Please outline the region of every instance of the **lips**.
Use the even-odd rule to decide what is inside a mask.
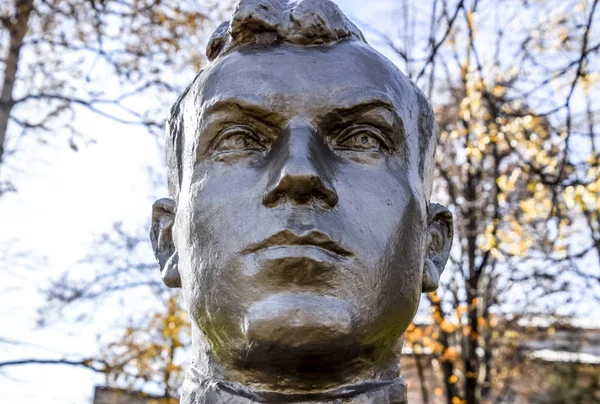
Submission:
[[[255,252],[273,247],[290,246],[309,246],[318,247],[344,257],[348,257],[353,256],[353,253],[341,246],[330,238],[327,234],[317,231],[312,231],[300,236],[295,234],[289,230],[283,230],[256,244],[252,244],[242,251],[243,254],[250,254]]]

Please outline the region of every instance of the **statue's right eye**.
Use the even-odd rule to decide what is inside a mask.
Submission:
[[[224,153],[242,151],[264,151],[266,147],[259,137],[261,136],[250,128],[243,126],[234,126],[226,129],[220,133],[215,142],[212,150],[217,153]]]

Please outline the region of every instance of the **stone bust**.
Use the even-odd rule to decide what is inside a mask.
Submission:
[[[406,403],[405,380],[400,376],[399,359],[403,334],[416,313],[421,293],[435,290],[449,253],[452,236],[452,217],[445,207],[430,203],[437,133],[432,108],[420,90],[393,64],[367,44],[362,34],[330,0],[241,0],[230,21],[221,25],[211,38],[206,52],[210,63],[177,100],[168,118],[166,146],[169,196],[154,203],[151,239],[165,284],[181,289],[193,322],[192,361],[183,388],[181,403]]]

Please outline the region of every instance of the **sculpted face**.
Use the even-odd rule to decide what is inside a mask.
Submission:
[[[206,69],[189,90],[183,109],[184,124],[182,180],[175,210],[164,202],[155,206],[155,220],[171,208],[175,214],[174,223],[163,224],[161,228],[171,227],[178,261],[178,279],[193,320],[206,337],[212,353],[222,364],[229,379],[250,383],[261,374],[282,374],[279,383],[300,383],[292,375],[297,375],[306,386],[316,387],[320,382],[309,375],[321,365],[327,365],[334,382],[345,382],[364,369],[394,361],[392,349],[413,318],[422,292],[425,261],[447,253],[449,232],[432,219],[439,211],[429,209],[424,181],[419,173],[419,106],[414,86],[389,62],[362,42],[341,42],[332,46],[303,47],[285,44],[265,47],[255,45],[243,47],[218,59]],[[239,370],[253,370],[252,377]]]

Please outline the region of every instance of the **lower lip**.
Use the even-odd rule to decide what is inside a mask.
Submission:
[[[259,257],[265,259],[278,259],[290,257],[293,258],[300,258],[304,257],[312,259],[316,261],[333,261],[331,260],[339,261],[346,260],[346,257],[340,255],[320,247],[308,245],[294,245],[292,246],[275,246],[260,250],[254,253]]]

